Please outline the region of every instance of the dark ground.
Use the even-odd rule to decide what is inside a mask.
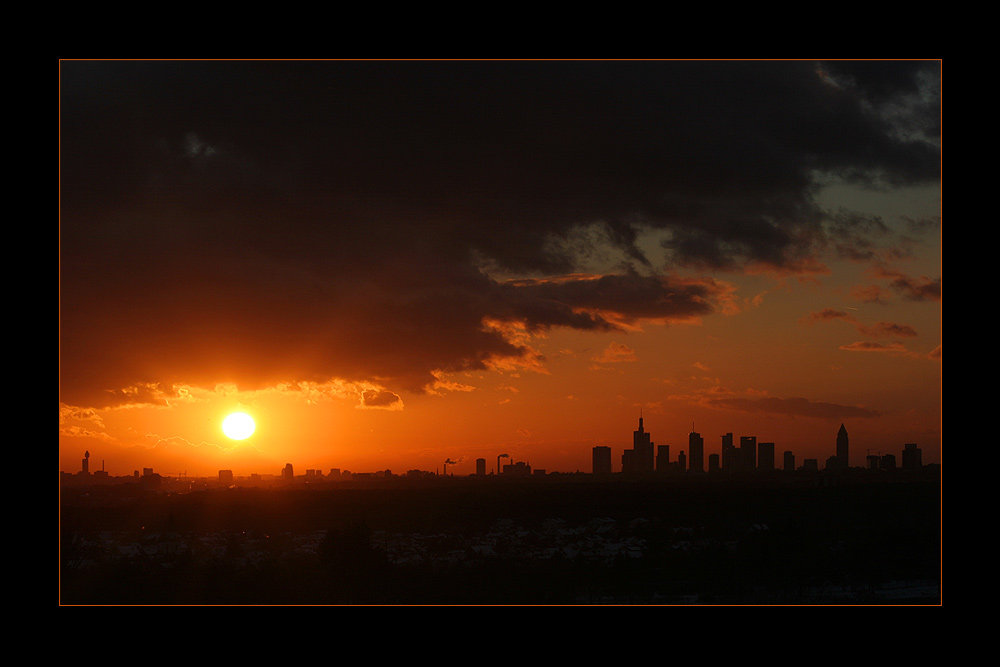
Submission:
[[[560,475],[524,479],[468,478],[396,479],[292,489],[223,489],[174,494],[140,488],[136,485],[62,487],[60,521],[60,603],[65,604],[931,604],[940,604],[941,540],[941,491],[939,471],[926,467],[921,476],[855,474],[840,478],[792,475],[740,478],[714,476],[630,479],[624,476]],[[396,545],[419,543],[421,558],[402,562]],[[593,556],[586,545],[622,548],[604,559]],[[197,545],[210,539],[225,546],[212,552]],[[137,545],[142,552],[116,549],[125,544]]]

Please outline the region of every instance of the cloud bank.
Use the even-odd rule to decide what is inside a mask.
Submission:
[[[487,322],[515,323],[531,333],[557,326],[604,332],[710,316],[725,307],[726,285],[682,278],[684,271],[759,265],[793,270],[810,262],[828,240],[824,215],[813,199],[819,178],[896,187],[938,180],[939,63],[931,62],[107,62],[66,61],[61,64],[60,393],[72,405],[113,403],[121,388],[145,382],[254,386],[290,381],[371,381],[389,389],[365,399],[380,408],[396,404],[394,391],[431,389],[439,372],[495,367],[504,361],[537,362],[529,345]],[[609,250],[619,259],[618,269],[587,273],[584,259]],[[934,283],[896,283],[915,298],[933,298]],[[836,242],[846,245],[862,222],[843,219]],[[641,239],[649,232],[660,240],[655,257]]]

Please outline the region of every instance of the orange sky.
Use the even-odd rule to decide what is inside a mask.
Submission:
[[[925,463],[941,459],[940,152],[927,118],[939,121],[938,63],[683,63],[142,63],[66,61],[61,70],[60,369],[59,470],[76,472],[86,450],[92,467],[122,476],[147,467],[168,475],[278,474],[280,469],[425,470],[470,474],[481,456],[492,470],[500,453],[550,471],[589,471],[592,446],[611,445],[616,470],[641,412],[654,443],[685,451],[691,425],[705,437],[706,455],[720,451],[721,434],[748,435],[822,464],[832,454],[841,422],[851,435],[851,465],[863,465],[865,453],[900,453],[905,443],[918,443]],[[236,409],[253,415],[258,430],[239,443],[221,433],[222,419]]]

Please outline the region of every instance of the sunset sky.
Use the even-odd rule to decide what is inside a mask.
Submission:
[[[471,474],[480,456],[492,471],[500,454],[549,471],[590,471],[592,446],[611,445],[615,471],[641,414],[654,443],[685,451],[691,426],[705,437],[706,455],[720,451],[721,434],[751,435],[821,464],[833,454],[841,422],[851,435],[851,465],[863,465],[866,452],[900,454],[905,443],[918,443],[925,463],[941,461],[941,61],[226,61],[61,61],[60,66],[59,470],[78,472],[85,450],[113,476],[148,467],[166,475],[277,474],[281,469],[424,470]],[[257,429],[248,440],[233,441],[222,432],[222,420],[237,409],[253,416]]]

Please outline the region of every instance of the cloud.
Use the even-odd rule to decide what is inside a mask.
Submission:
[[[705,402],[709,406],[754,413],[777,414],[781,415],[831,419],[850,418],[871,418],[880,416],[877,411],[857,406],[847,406],[830,403],[813,401],[803,398],[792,398],[784,399],[772,397],[765,398],[730,398],[710,399]]]
[[[436,379],[433,384],[428,390],[428,393],[441,394],[446,391],[453,392],[471,392],[476,390],[475,386],[470,385],[454,381],[442,379],[439,375],[436,375]]]
[[[103,419],[99,412],[91,408],[81,408],[60,403],[59,416],[61,426],[71,421],[76,421],[93,422],[98,428],[104,428],[105,426]]]
[[[916,337],[917,333],[915,329],[909,325],[886,322],[879,322],[872,326],[862,327],[858,330],[869,335],[891,337]]]
[[[883,267],[877,267],[871,271],[873,276],[879,279],[889,280],[892,288],[902,294],[904,298],[914,301],[941,301],[941,278],[929,278],[925,276],[918,278],[911,277],[903,272]]]
[[[839,63],[786,62],[484,61],[63,61],[60,66],[60,392],[67,404],[96,406],[138,400],[165,401],[166,397],[122,395],[121,387],[236,384],[242,389],[336,379],[381,385],[391,392],[432,390],[441,374],[497,368],[545,368],[530,340],[553,327],[622,332],[649,323],[689,322],[736,308],[730,284],[683,277],[682,271],[708,267],[794,272],[819,270],[817,255],[826,241],[827,214],[814,202],[818,174],[860,184],[919,184],[938,180],[941,153],[926,111],[934,107],[939,64],[915,62],[868,72]],[[587,272],[586,262],[604,256],[620,258],[620,266]],[[397,404],[376,392],[370,400]]]
[[[866,286],[856,286],[850,289],[850,297],[856,301],[863,303],[886,303],[891,297],[891,293],[883,287],[876,285],[868,285]]]
[[[833,321],[840,320],[853,324],[859,333],[874,337],[916,337],[918,332],[910,325],[887,322],[879,322],[874,325],[865,325],[853,314],[830,308],[811,314],[803,320],[808,323]]]
[[[880,257],[880,250],[878,246],[878,240],[890,237],[890,228],[879,215],[868,215],[841,208],[831,215],[831,221],[827,227],[831,237],[834,241],[838,254],[843,258],[859,261],[876,259]]]
[[[403,403],[401,398],[393,392],[385,390],[368,389],[361,392],[361,401],[357,407],[364,409],[372,409],[403,410]]]
[[[600,355],[595,355],[594,360],[599,363],[610,363],[633,362],[637,360],[635,350],[625,345],[615,342],[611,342]]]
[[[899,354],[909,354],[905,346],[899,343],[894,343],[887,345],[869,341],[857,341],[853,343],[841,346],[839,349],[848,351],[888,353]]]
[[[730,285],[709,279],[690,279],[653,275],[642,275],[633,270],[623,274],[592,275],[577,274],[539,279],[510,280],[504,284],[509,291],[505,316],[524,318],[532,326],[562,325],[598,331],[628,330],[636,327],[642,320],[663,323],[689,322],[718,311],[730,297]]]

